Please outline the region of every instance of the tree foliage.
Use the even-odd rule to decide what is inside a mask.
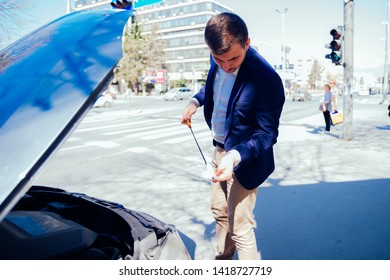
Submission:
[[[159,68],[164,70],[165,57],[164,46],[164,42],[158,38],[156,29],[154,28],[150,34],[146,35],[142,34],[141,26],[136,21],[132,26],[130,32],[125,32],[123,38],[123,56],[119,63],[119,66],[115,74],[118,81],[124,80],[129,88],[134,89],[138,93],[138,85],[142,85],[142,76],[144,76],[147,69]]]
[[[319,64],[318,60],[314,60],[312,68],[308,78],[308,84],[311,89],[315,89],[316,87],[317,82],[321,81],[322,68],[321,67]]]

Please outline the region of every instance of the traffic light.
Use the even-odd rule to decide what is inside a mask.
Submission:
[[[341,65],[342,56],[343,40],[343,36],[342,32],[340,28],[335,28],[330,31],[330,35],[332,35],[333,39],[330,43],[331,44],[326,44],[325,47],[331,49],[332,51],[331,53],[326,55],[325,58],[330,59],[331,59],[333,64],[337,65]]]
[[[120,9],[131,10],[132,8],[132,1],[122,0],[123,1],[115,0],[114,2],[114,0],[111,2],[111,6],[115,9]]]

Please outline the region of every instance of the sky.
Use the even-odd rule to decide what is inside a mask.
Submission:
[[[231,8],[246,21],[252,41],[257,42],[267,42],[274,45],[282,43],[282,15],[275,10],[283,11],[286,7],[288,9],[285,15],[285,44],[291,48],[291,58],[305,58],[310,56],[320,60],[325,60],[324,56],[331,51],[325,48],[325,44],[330,42],[332,38],[329,32],[333,28],[344,24],[344,0],[274,0],[270,1],[266,0],[255,1],[251,0],[222,0],[221,2]],[[386,21],[387,13],[387,0],[355,0],[354,9],[354,66],[358,68],[384,66],[385,40],[385,26],[381,24]]]
[[[219,2],[229,7],[246,21],[252,42],[266,53],[262,54],[273,64],[282,56],[274,57],[282,42],[282,15],[275,10],[283,11],[286,7],[285,20],[285,44],[291,48],[290,55],[290,60],[312,58],[331,64],[330,60],[326,60],[325,55],[331,52],[325,48],[325,44],[329,44],[332,38],[329,32],[333,28],[344,24],[344,0],[271,0],[220,0]],[[355,0],[354,9],[354,68],[360,68],[383,67],[385,50],[385,24],[387,17],[387,0]],[[37,7],[34,13],[36,18],[35,25],[40,25],[66,13],[66,0],[33,0]],[[36,26],[32,25],[31,30]]]

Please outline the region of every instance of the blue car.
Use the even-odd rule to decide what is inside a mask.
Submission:
[[[145,213],[133,210],[117,203],[79,193],[73,193],[51,186],[34,186],[34,178],[83,118],[113,78],[113,70],[122,55],[122,40],[123,28],[131,15],[131,11],[104,10],[76,12],[62,17],[32,32],[0,52],[0,209],[0,259],[7,260],[83,259],[142,260],[191,259],[177,229]]]

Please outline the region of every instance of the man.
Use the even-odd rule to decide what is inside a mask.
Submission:
[[[215,173],[211,196],[211,209],[216,222],[216,234],[217,248],[216,259],[232,259],[237,248],[238,259],[259,259],[254,230],[255,222],[253,212],[255,205],[258,186],[263,183],[275,168],[273,153],[273,146],[276,142],[280,117],[285,99],[283,87],[280,77],[266,61],[250,46],[250,40],[245,22],[238,16],[232,13],[222,13],[213,17],[208,21],[205,31],[205,40],[211,52],[211,65],[205,86],[196,94],[183,111],[182,123],[189,121],[199,106],[204,106],[204,114],[206,122],[212,131],[215,150],[212,162]]]

